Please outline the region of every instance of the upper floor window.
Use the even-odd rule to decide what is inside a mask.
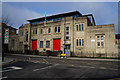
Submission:
[[[58,27],[58,32],[60,32],[60,27]]]
[[[26,41],[28,41],[28,32],[26,32]]]
[[[40,31],[41,35],[43,33],[43,29],[41,29]]]
[[[21,31],[21,36],[23,36],[23,31]]]
[[[83,31],[84,29],[84,24],[77,24],[76,27],[76,31]]]
[[[34,29],[33,30],[33,34],[37,34],[37,28],[36,28]]]
[[[66,39],[69,39],[69,36],[66,36]]]
[[[84,24],[82,24],[82,32],[84,29]]]
[[[60,27],[55,27],[55,33],[59,33],[60,31]]]
[[[66,34],[69,34],[69,27],[66,27]]]
[[[48,28],[48,33],[52,32],[51,31],[51,28]]]

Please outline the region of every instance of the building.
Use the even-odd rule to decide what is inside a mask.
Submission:
[[[16,35],[16,33],[17,29],[13,27],[9,26],[4,23],[0,23],[2,25],[0,25],[2,29],[1,30],[3,31],[0,31],[0,34],[2,34],[2,49],[5,53],[6,52],[8,51],[9,41],[11,36]]]
[[[48,50],[54,51],[58,51],[60,50],[68,56],[79,56],[98,57],[118,57],[118,54],[115,43],[115,31],[114,24],[100,25],[96,25],[95,22],[93,15],[91,14],[82,15],[81,13],[77,11],[72,11],[74,12],[70,12],[53,15],[35,19],[29,20],[28,20],[30,23],[23,26],[19,27],[19,35],[18,33],[19,39],[19,50],[25,51],[26,50],[39,50],[39,52],[42,52]],[[46,22],[45,20],[46,17]]]

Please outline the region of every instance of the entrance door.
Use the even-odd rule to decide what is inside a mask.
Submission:
[[[60,39],[54,39],[54,50],[58,50],[56,51],[60,50]]]
[[[70,56],[70,45],[65,45],[65,52],[66,56]]]
[[[37,40],[33,40],[32,43],[32,50],[37,50]]]

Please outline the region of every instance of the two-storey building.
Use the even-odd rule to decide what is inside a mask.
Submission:
[[[45,22],[45,17],[29,20],[28,20],[30,23],[23,26],[19,27],[19,50],[38,50],[41,52],[48,50],[54,51],[58,51],[60,50],[68,56],[87,56],[91,57],[100,56],[112,56],[117,57],[118,53],[115,49],[115,31],[114,24],[100,25],[96,25],[92,14],[82,15],[80,12],[76,11],[72,11],[74,12],[70,12],[59,14],[48,16],[47,15],[46,20]]]

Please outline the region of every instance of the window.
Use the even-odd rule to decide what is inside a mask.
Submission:
[[[11,31],[14,32],[14,30]]]
[[[57,31],[57,27],[55,27],[55,34]]]
[[[59,33],[60,31],[60,27],[55,27],[55,33],[59,32],[57,33]]]
[[[97,48],[101,48],[99,47],[103,48],[104,46],[104,36],[99,36],[101,35],[97,36]]]
[[[79,39],[79,46],[81,46],[81,39]]]
[[[33,29],[33,34],[37,34],[37,28],[35,29]]]
[[[78,46],[84,46],[84,39],[77,39],[77,43],[76,41],[77,45]]]
[[[76,43],[78,47],[78,38],[76,42]]]
[[[48,28],[48,33],[52,32],[51,31],[51,28]]]
[[[76,25],[76,29],[78,32],[78,25]]]
[[[50,41],[46,41],[46,48],[50,48]]]
[[[23,46],[23,42],[19,42],[19,46]]]
[[[23,31],[21,31],[21,36],[23,36]]]
[[[28,32],[26,32],[26,41],[28,41]]]
[[[82,32],[84,29],[84,24],[82,24]]]
[[[117,40],[115,40],[115,44],[117,44]]]
[[[58,27],[58,32],[60,32],[60,27]]]
[[[101,36],[101,46],[103,49],[104,45],[104,38],[105,37]]]
[[[84,39],[82,39],[82,46],[84,46]]]
[[[69,39],[69,36],[66,36],[66,39]]]
[[[98,35],[97,37],[97,46],[99,49],[100,45],[100,39]]]
[[[76,25],[76,31],[83,31],[84,29],[84,24],[78,24],[80,25]]]
[[[69,27],[66,27],[66,34],[69,34]]]
[[[43,48],[43,41],[40,41],[40,48]]]
[[[43,29],[41,29],[40,31],[41,35],[43,33]]]
[[[12,46],[14,49],[15,44],[15,40],[12,40]]]
[[[81,31],[81,25],[79,23],[79,31]]]

